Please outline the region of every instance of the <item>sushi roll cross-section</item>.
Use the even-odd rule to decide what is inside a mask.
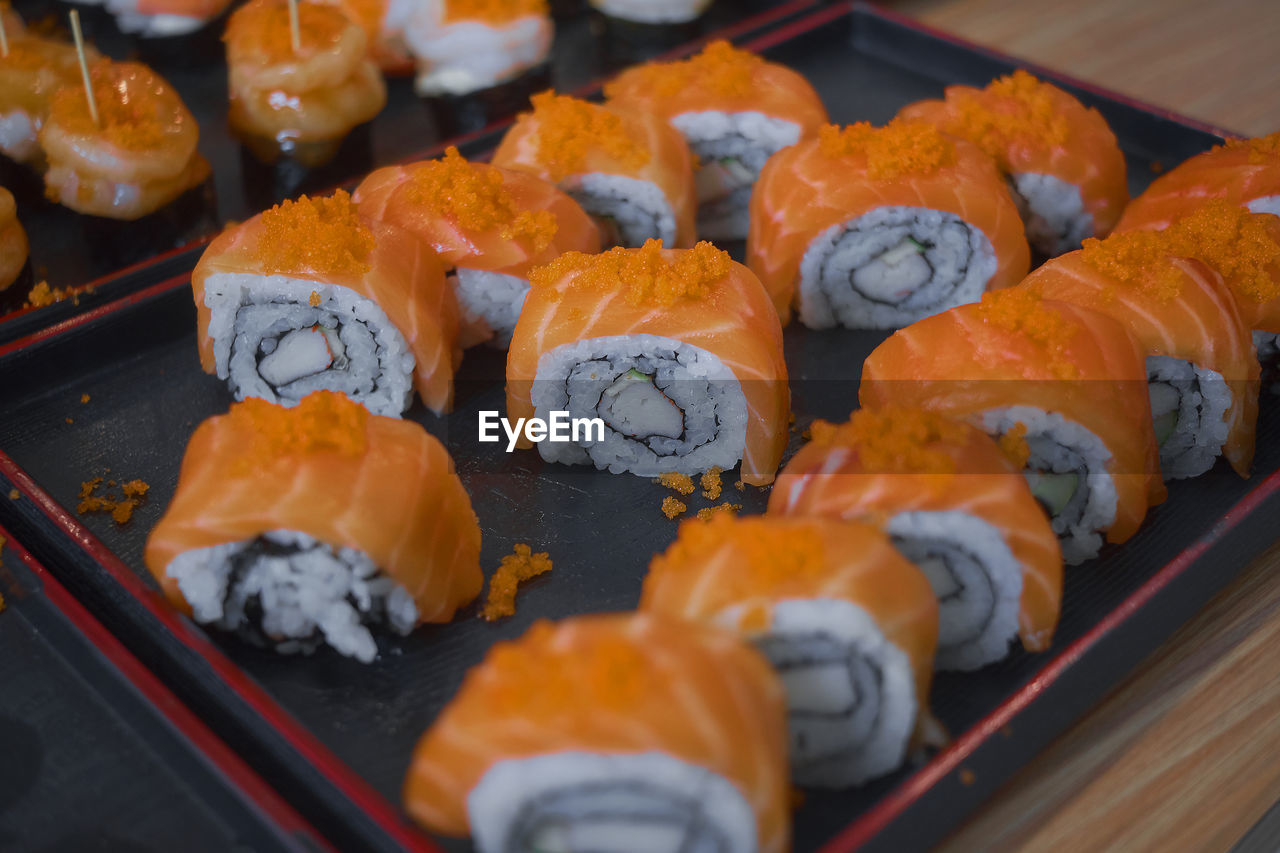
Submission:
[[[201,423],[187,446],[173,499],[146,542],[146,564],[173,603],[198,620],[283,652],[309,652],[324,644],[366,663],[377,655],[374,629],[404,635],[423,622],[445,622],[479,594],[483,581],[479,563],[481,532],[467,495],[442,444],[415,422],[376,416],[341,395],[317,391],[291,410],[255,398],[232,406],[230,412]]]
[[[783,148],[815,135],[828,120],[825,108],[812,86],[801,74],[723,41],[715,41],[689,60],[647,64],[627,70],[604,88],[610,103],[638,111],[650,111],[664,118],[683,135],[697,158],[698,237],[711,240],[736,240],[748,237],[749,223],[748,203],[754,183],[768,158]]]
[[[782,470],[770,496],[769,514],[796,517],[819,517],[874,524],[885,532],[901,553],[922,568],[939,600],[940,620],[936,668],[973,670],[1006,656],[1014,639],[1031,652],[1048,649],[1056,626],[1062,595],[1062,557],[1058,540],[1020,470],[1026,444],[1015,435],[1004,439],[1014,458],[973,425],[935,413],[892,406],[856,411],[845,424],[816,421],[811,428],[812,439]]]
[[[707,242],[689,250],[670,250],[653,240],[640,249],[614,249],[599,255],[567,254],[531,273],[531,288],[513,336],[507,363],[507,420],[536,417],[546,420],[555,412],[567,411],[570,418],[596,418],[603,423],[603,435],[584,435],[576,442],[540,442],[537,448],[544,459],[651,477],[667,472],[698,473],[716,466],[726,471],[741,462],[741,479],[758,486],[772,481],[786,444],[790,398],[780,325],[765,292],[750,271]]]
[[[938,628],[938,607],[926,576],[894,550],[885,534],[870,525],[826,519],[767,516],[740,518],[721,514],[681,524],[676,541],[651,563],[642,594],[641,611],[734,629],[763,653],[777,671],[787,691],[791,776],[800,786],[840,788],[868,781],[897,769],[905,759],[919,716],[927,707]]]
[[[781,853],[790,847],[790,814],[783,689],[766,660],[731,632],[647,614],[577,616],[557,624],[537,622],[520,639],[492,646],[484,661],[467,674],[460,689],[416,747],[403,789],[407,812],[431,831],[451,836],[471,835],[478,853],[513,853],[532,850],[590,850],[604,853],[706,851]]]
[[[313,390],[330,390],[346,394],[378,414],[396,416],[407,408],[416,389],[427,407],[440,414],[452,404],[454,372],[460,361],[458,306],[434,251],[416,236],[389,224],[360,217],[348,194],[340,190],[332,197],[290,200],[221,233],[204,252],[191,277],[198,318],[198,339],[203,370],[227,381],[236,398],[257,397],[291,406]]]
[[[554,28],[547,0],[419,0],[408,14],[405,23],[405,38],[417,62],[415,89],[420,95],[464,95],[501,84],[546,61],[553,40]]]
[[[466,161],[452,146],[442,159],[380,169],[367,176],[352,196],[362,214],[405,229],[428,243],[451,270],[448,278],[457,296],[466,329],[464,345],[483,339],[502,347],[508,346],[528,290],[528,271],[569,251],[592,253],[600,251],[599,232],[592,220],[573,199],[546,181],[527,173]]]
[[[844,127],[825,125],[817,137],[782,150],[767,161],[751,197],[748,263],[767,288],[784,323],[795,305],[802,323],[812,328],[897,328],[953,306],[977,301],[985,290],[1014,286],[1029,270],[1029,252],[1018,211],[991,159],[970,142],[949,137],[929,125],[896,120],[881,129],[864,122]]]

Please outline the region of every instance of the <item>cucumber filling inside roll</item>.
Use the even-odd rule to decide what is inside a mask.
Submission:
[[[327,390],[343,393],[380,415],[397,416],[409,405],[414,360],[403,337],[377,305],[346,288],[277,276],[264,277],[245,274],[216,274],[206,281],[206,305],[212,310],[208,333],[213,337],[217,375],[226,380],[238,400],[255,396],[290,407],[312,391]]]
[[[568,178],[560,187],[600,224],[605,246],[620,245],[629,248],[639,248],[649,239],[661,239],[665,246],[675,246],[676,230],[675,215],[669,200],[658,186],[650,182],[634,178],[602,173],[587,173]]]
[[[1010,193],[1023,219],[1028,241],[1037,252],[1046,257],[1054,257],[1080,248],[1083,240],[1093,235],[1093,217],[1084,207],[1084,203],[1078,187],[1053,176],[1039,173],[1017,173],[1008,177]]]
[[[366,554],[353,548],[335,548],[297,531],[275,530],[246,541],[224,544],[187,552],[172,560],[165,572],[176,580],[197,621],[229,631],[251,642],[284,653],[310,653],[323,644],[366,663],[373,661],[378,650],[370,628],[383,627],[405,636],[415,627],[419,613],[410,594],[392,579],[384,575]]]
[[[957,305],[977,301],[997,268],[995,253],[987,236],[952,213],[916,207],[881,207],[820,233],[810,244],[800,265],[800,319],[811,328],[897,328]]]
[[[790,757],[793,780],[809,787],[839,788],[862,783],[895,770],[903,761],[909,736],[914,726],[917,707],[912,670],[907,656],[888,641],[865,610],[848,601],[820,599],[792,599],[777,603],[769,630],[751,639],[779,673],[787,693]]]
[[[495,272],[463,268],[458,268],[450,279],[465,320],[473,324],[481,322],[495,333],[488,343],[502,349],[509,346],[514,328],[529,290],[528,280]]]
[[[713,354],[683,342],[651,335],[635,335],[588,339],[554,349],[541,356],[531,395],[538,418],[549,419],[551,412],[566,411],[572,419],[598,419],[604,423],[603,438],[583,434],[578,442],[542,442],[537,446],[544,459],[569,463],[592,463],[598,468],[647,476],[673,471],[693,474],[717,466],[727,471],[739,462],[745,446],[746,412],[744,394],[731,371]]]
[[[467,797],[468,815],[477,849],[483,853],[580,853],[629,853],[640,850],[655,853],[732,853],[758,850],[755,814],[735,785],[711,771],[664,753],[604,754],[581,752],[561,752],[499,762],[490,768]]]
[[[1160,446],[1160,463],[1165,479],[1174,479],[1198,476],[1212,467],[1228,437],[1229,426],[1223,418],[1231,403],[1231,392],[1220,374],[1180,359],[1164,356],[1149,356],[1146,361],[1149,392],[1156,438]]]
[[[1021,568],[998,529],[986,521],[960,511],[899,513],[887,525],[895,548],[920,568],[928,579],[939,601],[939,636],[935,667],[944,670],[972,670],[1005,657],[1017,634],[1022,580]]]

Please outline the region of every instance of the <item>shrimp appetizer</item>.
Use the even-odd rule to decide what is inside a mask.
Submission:
[[[4,188],[0,186],[0,292],[13,284],[19,277],[27,261],[28,243],[25,232],[17,218],[14,197]]]
[[[4,7],[3,21],[8,42],[8,50],[0,56],[0,153],[14,161],[38,167],[42,165],[43,155],[39,141],[39,133],[49,115],[50,106],[55,94],[61,90],[78,86],[80,82],[77,55],[72,44],[29,35],[22,30],[21,21]],[[98,58],[96,51],[86,47],[86,58],[92,62]]]

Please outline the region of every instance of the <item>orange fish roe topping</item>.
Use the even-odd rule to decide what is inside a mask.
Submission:
[[[457,222],[459,226],[470,231],[497,231],[503,240],[530,240],[538,253],[549,247],[559,225],[553,212],[547,210],[533,211],[521,210],[505,186],[501,170],[486,164],[472,164],[463,158],[456,147],[450,146],[442,159],[419,164],[414,167],[408,181],[408,195],[415,203]]]
[[[1263,165],[1274,161],[1280,157],[1280,130],[1266,136],[1247,139],[1233,139],[1227,141],[1219,148],[1229,150],[1245,148],[1249,149],[1249,163],[1253,165]]]
[[[977,310],[984,321],[1023,336],[1044,349],[1048,356],[1048,368],[1060,379],[1075,379],[1079,370],[1066,351],[1077,331],[1076,327],[1058,312],[1044,306],[1039,296],[1023,287],[984,292]]]
[[[1093,268],[1115,280],[1162,302],[1167,302],[1179,297],[1186,275],[1171,261],[1174,256],[1168,238],[1159,231],[1136,231],[1112,235],[1106,239],[1087,238],[1083,241],[1081,257]]]
[[[94,288],[90,286],[79,289],[71,287],[61,288],[51,288],[47,282],[42,280],[33,286],[29,292],[24,307],[33,308],[46,307],[69,298],[78,306],[81,293],[87,295],[92,293]]]
[[[522,17],[531,16],[547,16],[549,12],[548,0],[445,0],[444,22],[448,23],[461,20],[477,20],[495,24],[504,24]]]
[[[719,498],[722,492],[722,485],[721,476],[722,470],[718,467],[714,467],[700,476],[700,485],[702,489],[702,496],[709,500],[715,500]]]
[[[490,580],[487,601],[480,614],[483,619],[490,621],[514,615],[516,593],[520,583],[550,571],[554,565],[546,552],[532,553],[530,545],[518,542],[513,549],[513,553],[502,558],[499,567]]]
[[[639,249],[614,248],[596,255],[568,251],[549,264],[533,269],[529,276],[533,287],[550,287],[568,275],[577,273],[568,285],[573,288],[606,291],[626,288],[626,301],[633,306],[647,305],[669,307],[682,299],[697,300],[706,296],[730,274],[732,262],[729,255],[708,242],[700,242],[692,249],[678,251],[673,261],[663,256],[662,240],[650,239]]]
[[[588,154],[595,149],[601,151],[627,169],[638,170],[649,162],[651,153],[637,141],[625,126],[621,117],[603,106],[565,95],[558,95],[551,90],[532,96],[533,114],[537,121],[537,157],[550,174],[553,181],[557,181],[584,168]]]
[[[367,445],[366,431],[369,411],[340,393],[317,391],[305,396],[295,407],[287,408],[256,397],[231,405],[228,415],[235,427],[250,437],[243,454],[237,462],[244,470],[254,470],[271,464],[276,459],[297,455],[329,452],[353,458],[364,453]]]
[[[1070,135],[1070,121],[1059,108],[1054,87],[1019,69],[1012,74],[996,79],[983,91],[961,90],[949,100],[954,112],[944,130],[973,142],[1008,169],[1010,149],[1018,145],[1051,148],[1065,145]]]
[[[1257,303],[1267,302],[1280,297],[1280,246],[1276,239],[1276,231],[1267,226],[1273,221],[1271,215],[1250,213],[1245,207],[1235,207],[1224,201],[1216,199],[1205,204],[1162,232],[1169,242],[1169,252],[1180,257],[1193,257],[1203,261],[1215,269],[1238,291]]]
[[[687,505],[673,496],[666,496],[662,502],[661,509],[664,515],[669,519],[674,519],[687,511]],[[692,485],[689,490],[692,491]]]
[[[82,85],[64,86],[52,97],[48,122],[73,134],[103,138],[123,149],[141,151],[157,148],[163,144],[174,127],[189,119],[175,91],[149,69],[137,63],[124,62],[118,63],[103,59],[93,63],[90,70],[95,99],[100,121],[95,125]]]
[[[232,14],[223,37],[228,46],[228,63],[264,65],[302,60],[335,48],[350,28],[357,25],[338,7],[327,3],[299,2],[297,8],[301,50],[295,52],[292,44],[289,5],[285,0],[253,0]]]
[[[1006,432],[1000,436],[998,443],[1000,449],[1009,460],[1014,463],[1015,467],[1021,468],[1025,467],[1030,457],[1030,449],[1025,437],[1027,432],[1027,426],[1021,422],[1017,422]]]
[[[722,98],[746,98],[754,94],[755,88],[753,84],[756,71],[766,63],[759,55],[735,47],[727,41],[717,40],[707,45],[702,52],[686,60],[666,63],[651,63],[637,67],[627,74],[628,80],[665,98],[670,98],[688,89],[695,88]],[[606,97],[614,97],[619,90],[615,82],[605,86]]]
[[[916,473],[949,475],[955,471],[955,460],[936,445],[963,445],[971,435],[964,425],[943,415],[914,408],[889,406],[881,409],[861,409],[853,413],[847,422],[839,425],[818,419],[812,425],[812,443],[820,447],[842,446],[856,449],[862,467],[869,473]]]
[[[955,145],[935,128],[926,124],[895,120],[878,129],[868,122],[858,122],[842,128],[836,125],[827,125],[819,130],[819,148],[825,156],[832,159],[855,157],[865,158],[867,175],[876,180],[893,180],[907,174],[920,175],[930,174],[955,161]]]
[[[730,600],[757,596],[770,591],[801,586],[825,575],[827,571],[826,555],[821,538],[815,526],[791,522],[780,524],[768,516],[737,518],[725,513],[715,513],[708,519],[681,523],[675,542],[664,553],[654,558],[649,572],[654,575],[701,571],[708,558],[722,549],[729,549],[739,558],[733,572],[727,573],[726,588],[721,591]]]
[[[742,509],[742,505],[725,502],[716,506],[703,508],[697,511],[696,516],[698,520],[705,522],[717,516],[733,516]]]
[[[80,501],[77,507],[77,513],[84,514],[109,512],[117,525],[124,525],[131,519],[134,509],[142,502],[149,490],[149,484],[141,480],[133,480],[120,485],[122,496],[118,498],[111,495],[98,495],[97,490],[104,480],[101,476],[82,482],[79,494]],[[109,485],[114,486],[116,481],[111,481]]]
[[[313,307],[318,307],[322,301],[320,294],[316,291],[312,291],[308,299],[308,303]]]
[[[333,275],[362,275],[371,269],[369,257],[376,243],[370,227],[360,218],[348,192],[339,189],[332,197],[312,198],[304,195],[295,201],[287,200],[260,215],[262,228],[253,251],[263,274],[306,272]]]
[[[673,490],[682,495],[690,495],[694,490],[694,485],[690,476],[686,474],[671,472],[660,474],[658,481],[662,486]]]

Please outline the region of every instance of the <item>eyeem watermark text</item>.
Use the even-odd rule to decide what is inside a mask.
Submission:
[[[500,442],[502,438],[500,431],[506,435],[508,453],[513,451],[522,435],[530,441],[536,443],[547,441],[559,443],[568,442],[603,442],[605,434],[605,422],[600,418],[571,418],[566,411],[552,411],[549,418],[518,418],[514,424],[495,410],[483,410],[478,413],[478,440],[483,443]]]

